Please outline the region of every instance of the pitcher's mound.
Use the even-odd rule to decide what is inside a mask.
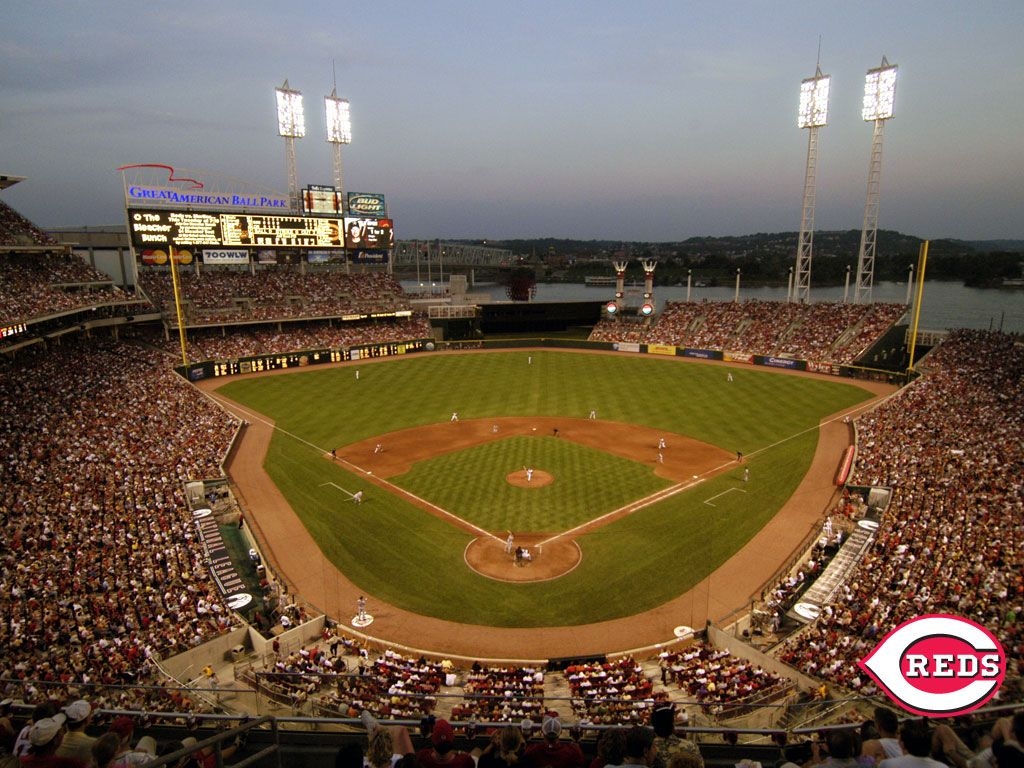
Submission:
[[[551,484],[554,479],[551,474],[542,470],[536,469],[532,470],[532,475],[528,478],[528,474],[526,469],[521,469],[506,475],[506,481],[513,486],[522,487],[542,487]]]

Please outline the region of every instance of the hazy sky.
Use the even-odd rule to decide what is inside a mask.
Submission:
[[[493,0],[166,3],[7,0],[0,29],[0,172],[28,177],[1,198],[42,226],[117,224],[124,220],[120,165],[154,161],[287,191],[284,141],[277,136],[274,88],[285,81],[304,93],[308,135],[296,143],[299,185],[332,183],[332,154],[324,138],[323,96],[331,92],[335,65],[338,95],[351,101],[354,141],[343,150],[345,189],[386,194],[398,238],[535,237],[663,241],[698,236],[799,230],[808,132],[795,127],[800,80],[814,75],[820,37],[822,71],[833,76],[828,126],[820,130],[816,229],[861,229],[873,129],[859,117],[865,72],[886,58],[899,66],[895,118],[885,125],[879,227],[928,238],[1024,238],[1024,1],[755,2]]]

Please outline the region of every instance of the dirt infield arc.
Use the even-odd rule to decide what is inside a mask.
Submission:
[[[427,425],[376,436],[335,449],[333,458],[383,481],[409,471],[413,464],[445,452],[454,452],[513,436],[555,436],[634,461],[651,465],[657,475],[677,483],[687,482],[695,476],[707,477],[724,468],[733,466],[733,455],[715,447],[684,436],[635,425],[589,419],[550,417],[498,417]],[[446,514],[389,484],[388,490],[432,514],[436,514],[476,537],[466,551],[466,563],[475,571],[490,578],[518,582],[551,580],[577,566],[581,555],[573,538],[608,524],[636,507],[630,505],[573,530],[569,536],[561,532],[514,532],[517,546],[525,546],[538,556],[526,563],[517,564],[513,556],[505,552],[505,532],[497,531],[482,535],[478,529]],[[520,487],[542,487],[558,479],[541,469],[533,469],[528,480],[526,467],[509,472],[505,481]],[[661,441],[672,448],[657,449]]]
[[[502,628],[458,623],[413,613],[369,598],[375,620],[367,634],[394,645],[470,658],[540,660],[557,657],[586,656],[652,646],[673,640],[673,629],[683,623],[701,627],[706,619],[718,622],[751,597],[789,556],[828,508],[836,493],[832,478],[839,458],[851,440],[850,427],[839,413],[823,421],[811,468],[784,507],[751,541],[695,588],[649,611],[622,619],[574,626],[538,628]],[[274,429],[272,422],[217,394],[216,399],[249,422],[226,466],[250,525],[259,537],[265,558],[303,600],[345,623],[362,592],[326,558],[262,466]],[[367,479],[394,489],[386,480],[417,459],[396,449],[396,432],[337,449],[338,458],[373,470]],[[558,429],[561,435],[585,442],[613,425],[603,422],[587,425],[586,420],[500,419],[498,435],[507,437],[510,430]],[[631,425],[614,425],[623,430],[617,440],[600,440],[601,450],[613,450],[616,444],[639,446],[641,460],[657,463],[657,433]],[[476,422],[445,423],[418,429],[465,430],[469,446],[490,435],[494,420]],[[664,465],[654,466],[657,472],[680,483],[698,472],[673,463],[671,450],[666,452]],[[472,565],[486,572],[488,566],[514,571],[496,575],[510,580],[558,577],[534,572],[517,578],[515,565],[504,559],[501,566]],[[560,571],[571,566],[573,544],[566,543],[567,551],[559,554],[545,547],[543,561],[561,562]],[[503,559],[504,540],[492,535],[482,559]],[[855,381],[878,398],[893,392],[893,386]],[[708,446],[713,452],[703,458],[709,472],[723,461],[724,452]],[[416,451],[427,451],[423,457],[437,455],[436,443],[418,439]],[[225,380],[204,382],[202,388],[213,393]],[[870,407],[873,400],[851,409],[851,413]],[[528,546],[536,544],[533,535],[520,541]],[[372,453],[378,441],[384,446],[379,454]],[[671,445],[685,436],[667,436]],[[467,560],[478,556],[468,548]]]

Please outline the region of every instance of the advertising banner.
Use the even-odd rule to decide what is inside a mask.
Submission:
[[[249,258],[248,250],[203,249],[202,254],[202,260],[204,264],[215,265],[230,265],[248,264]]]
[[[717,350],[695,349],[685,348],[682,353],[682,356],[687,357],[711,360],[723,360],[723,353]]]
[[[384,194],[368,193],[348,192],[347,197],[348,209],[349,213],[353,215],[379,218],[386,217],[387,213]]]
[[[677,348],[673,345],[655,344],[647,344],[647,353],[652,354],[671,356],[675,356]]]

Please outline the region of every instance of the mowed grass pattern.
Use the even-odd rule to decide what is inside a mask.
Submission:
[[[488,531],[499,533],[505,531],[560,532],[570,529],[670,485],[668,481],[656,476],[650,467],[552,436],[532,437],[519,436],[484,444],[472,449],[420,462],[409,472],[391,480],[397,485]],[[545,486],[515,487],[506,481],[507,474],[528,467],[543,470],[554,477],[554,482]]]
[[[626,616],[655,607],[691,588],[751,538],[790,496],[808,469],[817,441],[819,419],[869,398],[868,392],[850,384],[752,369],[733,369],[734,382],[727,382],[724,367],[666,358],[545,351],[514,351],[411,357],[229,382],[222,392],[275,420],[279,429],[268,452],[267,469],[322,549],[361,590],[404,609],[463,622],[508,627],[572,625]],[[412,426],[448,420],[454,409],[464,418],[527,415],[585,417],[591,408],[603,419],[641,424],[689,436],[746,455],[752,478],[744,484],[738,468],[580,538],[584,559],[572,573],[550,582],[510,585],[473,574],[462,558],[470,535],[321,458],[333,447]],[[509,441],[511,453],[470,450],[438,458],[445,470],[416,467],[401,481],[437,485],[429,499],[443,498],[482,517],[486,529],[504,530],[517,511],[487,501],[506,491],[504,475],[523,464],[519,451],[543,451],[548,437],[524,438],[529,449]],[[537,525],[564,530],[579,511],[541,512]],[[357,507],[337,488],[366,491],[366,503]],[[596,488],[616,483],[621,467],[609,466],[615,480],[603,474]],[[474,485],[481,473],[495,478],[496,488]],[[549,459],[569,462],[585,460],[586,451]],[[648,467],[637,467],[638,476],[657,481]],[[731,489],[714,507],[705,500]],[[747,598],[736,596],[736,608]]]

